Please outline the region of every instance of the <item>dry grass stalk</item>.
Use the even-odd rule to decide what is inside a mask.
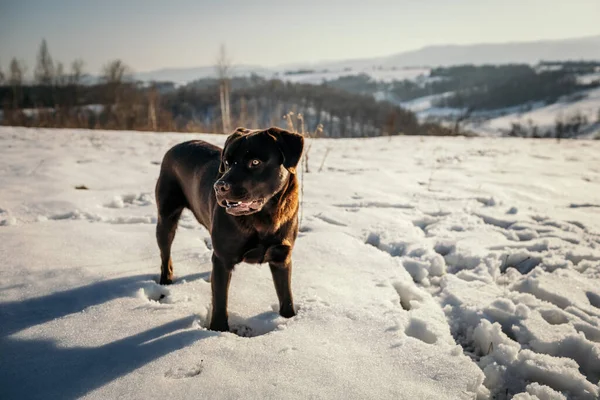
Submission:
[[[318,172],[320,172],[322,171],[327,157],[331,149],[332,148],[328,147],[325,153],[320,166]]]
[[[292,117],[295,114],[291,111],[282,117],[286,120],[288,126],[288,130],[291,132],[296,132],[296,129],[295,129]]]

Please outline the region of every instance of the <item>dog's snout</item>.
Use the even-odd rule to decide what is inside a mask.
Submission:
[[[228,183],[222,180],[218,180],[214,185],[214,188],[217,193],[226,193],[230,191],[231,187],[232,186]]]

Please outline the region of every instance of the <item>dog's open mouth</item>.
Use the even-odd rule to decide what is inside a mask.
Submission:
[[[237,201],[221,200],[220,205],[226,208],[226,212],[233,215],[237,215],[250,214],[256,212],[260,210],[264,204],[264,199],[256,199],[258,200],[246,201]]]

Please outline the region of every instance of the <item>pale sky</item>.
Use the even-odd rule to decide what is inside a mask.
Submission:
[[[94,74],[110,59],[120,58],[138,72],[170,67],[189,67],[213,65],[220,43],[225,43],[233,61],[238,64],[273,66],[292,63],[384,56],[433,44],[460,44],[519,41],[580,37],[600,34],[600,0],[325,0],[109,0],[0,0],[0,67],[5,70],[12,56],[24,60],[31,72],[35,65],[35,56],[42,38],[46,38],[53,58],[68,65],[74,58],[81,57],[86,62],[86,72]]]

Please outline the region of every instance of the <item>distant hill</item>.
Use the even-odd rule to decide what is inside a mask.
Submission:
[[[312,69],[319,71],[327,70],[330,72],[346,70],[343,75],[348,75],[364,72],[373,76],[378,79],[376,75],[370,73],[374,67],[387,69],[397,67],[426,67],[447,66],[465,64],[495,64],[518,63],[535,64],[543,60],[600,60],[600,35],[591,37],[557,40],[544,40],[529,42],[523,42],[492,44],[456,45],[443,45],[429,46],[416,50],[396,54],[385,57],[320,62],[314,64],[300,63],[271,68],[259,66],[245,65],[235,66],[234,74],[240,76],[247,75],[254,73],[264,77],[273,77],[276,73],[280,77],[293,79],[282,74],[285,71],[300,69]],[[197,79],[215,76],[215,66],[205,66],[190,68],[170,68],[147,72],[137,73],[136,78],[146,81],[154,80],[161,81],[172,81],[179,84],[183,84]]]
[[[355,70],[365,70],[375,66],[387,68],[398,67],[427,67],[448,66],[466,64],[497,64],[516,63],[535,64],[543,60],[600,60],[600,35],[596,36],[558,40],[544,40],[528,42],[496,43],[490,43],[467,45],[443,45],[427,46],[420,49],[399,53],[383,57],[321,62],[314,64],[296,64],[297,68],[334,69],[351,68]]]
[[[488,64],[521,63],[534,64],[544,60],[600,60],[600,36],[561,40],[549,40],[530,42],[494,44],[459,45],[428,46],[418,50],[396,54],[382,59],[383,66],[413,66],[417,65],[436,66],[443,66],[463,64]]]

